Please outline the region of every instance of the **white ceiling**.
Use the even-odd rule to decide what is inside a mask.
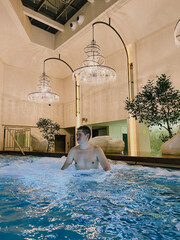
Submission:
[[[82,62],[86,58],[83,52],[83,48],[91,42],[91,24],[88,25],[70,39],[55,50],[50,49],[32,42],[26,38],[24,36],[17,23],[14,19],[11,14],[2,2],[7,0],[0,0],[0,57],[3,62],[10,65],[40,73],[42,72],[43,60],[49,57],[58,57],[59,52],[63,60],[67,61],[70,66],[74,69],[80,67]],[[180,0],[126,0],[126,4],[122,6],[122,0],[119,0],[110,10],[98,17],[99,20],[108,22],[109,16],[111,19],[111,25],[117,30],[124,40],[127,45],[141,39],[154,32],[170,24],[175,23],[180,17]],[[108,56],[122,47],[122,46],[116,34],[111,29],[104,25],[95,25],[95,38],[97,42],[101,47],[102,53],[104,56]],[[46,71],[48,75],[60,78],[64,78],[71,74],[67,66],[62,63],[54,61],[49,61],[46,65]]]

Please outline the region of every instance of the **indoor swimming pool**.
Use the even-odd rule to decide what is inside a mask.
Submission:
[[[75,170],[73,165],[64,171],[59,170],[67,157],[57,158],[27,156],[8,156],[0,155],[0,240],[46,240],[53,239],[60,240],[66,239],[79,240],[92,239],[113,240],[117,239],[130,240],[173,240],[180,239],[180,171],[176,170],[161,168],[154,168],[138,166],[132,166],[119,162],[111,162],[111,171],[106,172],[101,169],[95,170]]]

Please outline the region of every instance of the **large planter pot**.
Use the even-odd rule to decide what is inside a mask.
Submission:
[[[176,155],[180,156],[180,126],[179,129],[176,135],[170,139],[161,146],[161,151],[163,155]]]
[[[106,153],[115,153],[117,154],[122,153],[123,149],[124,151],[125,144],[123,140],[119,139],[113,139],[109,136],[99,136],[92,138],[89,142],[95,145],[97,145],[101,147],[105,154]]]
[[[47,152],[48,143],[47,140],[46,140],[39,136],[35,135],[31,135],[31,147],[32,151],[41,152]]]

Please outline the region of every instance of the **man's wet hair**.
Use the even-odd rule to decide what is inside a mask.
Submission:
[[[85,135],[88,134],[89,134],[89,136],[88,141],[90,139],[91,135],[91,131],[89,127],[87,126],[81,126],[76,130],[82,130],[82,131]]]

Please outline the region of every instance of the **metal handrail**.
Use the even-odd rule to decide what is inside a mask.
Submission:
[[[27,147],[30,151],[30,142],[31,128],[35,128],[35,126],[26,126],[8,125],[3,125],[4,127],[4,136],[3,147],[3,151],[5,151],[7,149],[14,149],[15,152],[16,147],[18,147],[22,154],[25,155],[23,148],[27,149]],[[18,141],[18,137],[16,140],[16,136],[19,136],[21,134],[25,134],[26,146],[20,146],[20,143]]]

